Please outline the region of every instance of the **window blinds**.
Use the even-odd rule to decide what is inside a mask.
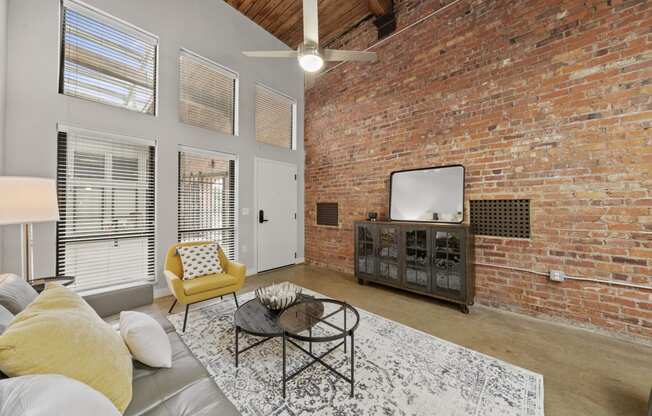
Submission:
[[[256,139],[257,141],[286,148],[293,148],[293,144],[295,119],[295,110],[296,102],[290,98],[282,94],[261,85],[256,85],[255,121]]]
[[[124,141],[106,137],[96,133],[60,128],[58,139],[58,160],[57,179],[60,220],[57,224],[57,274],[76,277],[75,289],[82,291],[138,282],[153,281],[155,277],[155,149],[154,142]]]
[[[217,241],[220,245],[228,259],[235,260],[237,232],[236,227],[236,162],[234,156],[185,148],[179,151],[178,216],[178,241]]]
[[[232,135],[236,135],[237,116],[237,74],[213,62],[186,50],[182,49],[179,58],[179,70],[180,82],[179,113],[181,121],[188,124]]]
[[[153,115],[156,109],[156,75],[158,38],[118,19],[92,8],[71,0],[63,0],[62,21],[62,37],[59,92],[67,95],[99,102]]]

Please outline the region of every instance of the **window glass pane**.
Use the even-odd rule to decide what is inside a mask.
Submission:
[[[61,218],[57,225],[57,274],[76,277],[75,290],[86,290],[137,282],[153,281],[155,276],[155,207],[154,146],[105,139],[90,133],[60,132],[58,142],[58,194]]]
[[[229,156],[199,152],[181,151],[179,155],[179,167],[178,236],[179,241],[215,241],[220,244],[227,258],[235,260],[236,250],[236,217],[235,160]]]
[[[82,98],[149,114],[155,114],[156,96],[156,68],[158,39],[117,19],[73,1],[64,0],[62,16],[62,56],[60,66],[60,92],[67,95]]]
[[[279,93],[260,85],[256,85],[256,92],[255,121],[256,127],[256,140],[260,142],[291,149],[293,148],[293,142],[295,121],[294,118],[296,102],[293,100]]]
[[[179,113],[181,121],[188,124],[221,132],[230,135],[235,135],[236,93],[237,75],[213,62],[187,51],[182,50],[179,59],[180,89]]]

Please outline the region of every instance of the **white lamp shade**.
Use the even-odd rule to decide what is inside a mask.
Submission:
[[[57,199],[56,183],[53,179],[30,177],[10,177],[2,176],[0,180],[0,225],[17,224],[24,224],[57,221],[59,220],[59,213]]]

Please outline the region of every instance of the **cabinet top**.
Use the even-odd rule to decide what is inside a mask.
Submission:
[[[354,224],[367,224],[374,225],[372,224],[383,225],[391,225],[398,226],[402,225],[409,226],[435,227],[442,227],[459,228],[468,229],[469,225],[464,223],[458,224],[445,223],[433,222],[422,222],[400,221],[379,221],[359,220],[354,222]]]

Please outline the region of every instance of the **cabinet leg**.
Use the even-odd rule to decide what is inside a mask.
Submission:
[[[469,314],[469,310],[468,306],[464,304],[460,304],[460,309],[463,314]]]

